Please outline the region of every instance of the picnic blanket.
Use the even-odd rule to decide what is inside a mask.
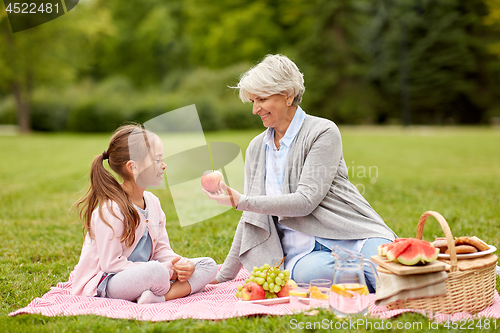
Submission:
[[[235,296],[237,286],[242,284],[249,274],[243,267],[234,280],[216,285],[208,285],[205,291],[182,298],[160,303],[139,305],[133,302],[123,300],[93,297],[74,296],[70,294],[73,278],[73,273],[71,273],[68,281],[59,283],[48,292],[40,298],[36,298],[25,307],[8,314],[12,316],[23,314],[40,314],[48,316],[98,315],[113,318],[152,321],[164,321],[191,318],[216,320],[242,316],[261,315],[288,315],[292,314],[289,303],[270,305],[260,305],[238,300]],[[421,310],[388,310],[383,306],[375,306],[373,302],[375,294],[371,295],[369,310],[371,316],[382,319],[387,319],[409,311],[421,313],[438,322],[461,320],[472,318],[500,318],[500,297],[496,291],[494,304],[490,307],[473,316],[467,313],[459,313],[452,315],[427,313]],[[311,300],[311,306],[318,305],[316,300]]]

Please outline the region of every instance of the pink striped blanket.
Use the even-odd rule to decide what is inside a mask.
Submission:
[[[179,299],[161,303],[140,305],[129,301],[94,297],[75,296],[70,294],[72,283],[73,273],[71,273],[68,281],[60,283],[40,298],[36,298],[25,307],[8,314],[12,316],[23,314],[41,314],[45,316],[61,316],[86,315],[93,314],[112,318],[131,319],[151,321],[164,321],[189,318],[216,320],[242,316],[259,315],[287,315],[291,314],[289,303],[270,305],[261,305],[240,301],[235,296],[236,289],[250,274],[243,268],[234,280],[216,285],[208,285],[205,291]],[[459,313],[452,315],[426,313],[420,310],[396,310],[388,311],[384,306],[378,307],[373,304],[374,294],[369,307],[370,314],[374,317],[382,319],[387,319],[409,311],[421,313],[438,322],[462,320],[472,318],[500,318],[500,297],[496,291],[494,304],[490,307],[473,316],[467,313]],[[313,300],[312,306],[316,305]]]

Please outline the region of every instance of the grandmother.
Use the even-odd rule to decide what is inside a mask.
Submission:
[[[341,136],[338,128],[332,121],[306,114],[299,105],[305,89],[303,75],[290,59],[281,55],[268,55],[264,60],[243,75],[238,85],[240,100],[253,103],[253,113],[261,118],[266,130],[251,141],[246,152],[244,195],[221,182],[221,190],[215,193],[205,192],[212,199],[223,205],[231,205],[243,212],[229,253],[213,284],[234,279],[242,265],[250,272],[254,266],[261,266],[266,263],[272,264],[285,257],[284,265],[296,282],[306,282],[320,278],[332,279],[334,272],[334,259],[331,255],[332,246],[339,245],[360,253],[369,258],[377,253],[377,246],[395,240],[395,235],[349,180],[347,167],[343,158]],[[370,269],[366,267],[365,275],[370,292],[374,292],[375,280]]]

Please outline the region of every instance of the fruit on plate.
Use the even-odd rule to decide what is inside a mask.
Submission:
[[[401,242],[404,242],[408,239],[404,238],[396,238],[394,242],[390,243],[387,243],[377,247],[377,251],[378,255],[382,256],[386,256],[388,251],[393,247],[397,245],[397,244]]]
[[[201,178],[201,184],[204,189],[209,192],[217,192],[220,188],[220,183],[223,179],[223,176],[221,172],[217,170],[208,170],[203,173],[203,174]]]
[[[245,285],[239,286],[235,297],[245,299],[243,291],[248,284],[254,283],[261,287],[264,292],[264,298],[268,299],[273,298],[289,296],[289,285],[286,283],[296,283],[289,279],[290,275],[290,271],[286,270],[281,271],[279,267],[284,260],[284,258],[273,266],[266,264],[260,267],[255,266],[250,274],[250,277],[245,280]]]
[[[438,248],[433,247],[431,243],[419,239],[411,238],[407,238],[405,239],[401,239],[392,243],[382,245],[377,248],[377,252],[383,256],[386,256],[388,260],[406,265],[424,264],[435,261],[437,259],[439,252]]]
[[[244,301],[257,300],[265,299],[265,292],[262,286],[254,282],[251,282],[242,287],[241,296]]]
[[[291,279],[287,281],[284,286],[282,286],[280,291],[276,293],[277,297],[285,297],[289,296],[290,286],[293,284],[297,284],[292,280]]]
[[[398,258],[400,254],[408,248],[411,244],[411,242],[407,241],[400,241],[402,242],[398,242],[388,250],[387,249],[386,255],[387,259],[394,262],[398,262]]]
[[[292,288],[298,288],[298,286],[296,282],[292,279],[290,279],[285,283],[288,285],[289,289]]]
[[[411,243],[409,247],[404,250],[397,258],[399,262],[405,265],[415,265],[419,263],[425,264],[426,263],[435,261],[437,258],[439,253],[439,249],[435,248],[428,242],[417,239],[411,238],[407,241]]]

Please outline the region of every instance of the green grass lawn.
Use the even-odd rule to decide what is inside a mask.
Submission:
[[[337,321],[329,312],[322,312],[317,317],[291,316],[260,316],[219,321],[186,320],[156,323],[111,319],[94,316],[63,317],[51,318],[35,315],[8,317],[8,313],[25,306],[33,299],[41,296],[58,283],[66,280],[78,260],[83,239],[82,228],[70,207],[86,190],[90,165],[94,157],[107,148],[109,135],[37,134],[26,136],[0,136],[0,303],[0,332],[108,332],[112,331],[165,332],[285,331],[292,328],[291,320],[315,322],[325,319]],[[455,236],[475,235],[498,248],[500,243],[500,128],[438,128],[341,127],[346,164],[349,168],[349,177],[384,220],[401,237],[415,237],[417,220],[424,211],[433,210],[440,212],[447,220]],[[210,256],[221,264],[230,247],[236,226],[241,213],[233,210],[204,222],[181,228],[168,190],[153,190],[160,199],[167,218],[167,228],[173,249],[186,257]],[[234,142],[241,146],[243,151],[258,131],[207,133],[207,140]],[[430,240],[443,234],[436,220],[430,218],[425,227],[424,238]],[[424,329],[428,327],[430,321],[421,315],[407,314],[393,320],[393,322],[422,323]],[[451,331],[441,326],[440,331]]]

